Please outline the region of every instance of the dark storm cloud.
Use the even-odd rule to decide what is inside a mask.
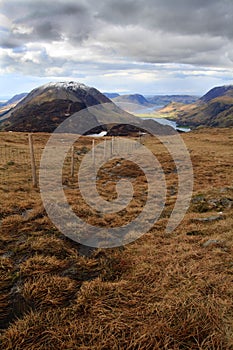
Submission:
[[[233,4],[232,0],[158,0],[149,0],[145,1],[141,0],[109,1],[101,1],[101,5],[99,13],[99,17],[106,21],[120,25],[139,25],[167,32],[183,34],[206,34],[233,37],[233,28],[232,24],[233,16]]]
[[[91,46],[93,55],[90,59],[102,61],[114,57],[115,60],[124,57],[130,61],[135,60],[140,62],[157,63],[181,63],[207,66],[211,65],[228,66],[232,65],[233,40],[233,0],[109,0],[63,0],[52,1],[24,0],[3,0],[1,12],[11,20],[12,25],[1,38],[0,45],[4,48],[19,50],[29,43],[47,43],[52,46],[54,42],[69,43],[75,48]],[[76,61],[83,60],[77,54]],[[12,57],[8,58],[12,64]],[[48,57],[45,61],[49,61]]]
[[[150,0],[144,1],[140,0],[110,1],[102,1],[97,15],[103,22],[113,25],[119,29],[115,31],[105,31],[102,35],[102,40],[120,51],[123,55],[127,55],[140,61],[153,62],[155,63],[164,62],[188,63],[202,65],[232,65],[232,57],[229,53],[232,47],[233,31],[233,0],[227,0]]]
[[[86,7],[74,1],[25,1],[12,0],[4,3],[2,11],[6,16],[13,20],[12,27],[7,38],[5,35],[1,42],[4,47],[20,46],[22,43],[41,41],[58,41],[65,37],[78,42],[86,38],[90,29],[90,15]],[[32,29],[27,32],[23,32],[20,28],[22,26]]]

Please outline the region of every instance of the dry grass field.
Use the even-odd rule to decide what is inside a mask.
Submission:
[[[233,128],[223,129],[202,129],[181,135],[191,155],[194,173],[194,189],[191,204],[182,222],[171,235],[164,231],[176,200],[177,190],[177,179],[174,163],[162,144],[153,137],[147,136],[143,139],[144,145],[152,149],[161,163],[166,176],[167,190],[166,204],[160,217],[150,231],[135,242],[119,248],[103,249],[88,249],[62,235],[47,216],[40,197],[39,189],[32,187],[27,135],[23,133],[0,133],[0,194],[1,198],[0,217],[0,348],[6,350],[77,350],[154,350],[158,349],[175,350],[187,349],[211,350],[229,350],[233,348]],[[126,210],[118,215],[108,214],[101,216],[90,208],[81,198],[76,177],[70,178],[69,155],[64,166],[63,179],[66,196],[74,211],[81,217],[93,225],[112,227],[128,223],[137,216],[145,202],[146,184],[145,177],[139,168],[125,161],[118,167],[119,159],[109,162],[99,172],[97,188],[104,198],[110,201],[116,197],[115,186],[120,174],[131,179],[136,193]],[[75,162],[75,174],[82,157],[91,146],[92,140],[86,137],[76,145]],[[38,167],[42,150],[49,135],[45,134],[33,134]]]

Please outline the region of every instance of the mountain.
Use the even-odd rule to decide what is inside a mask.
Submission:
[[[110,99],[112,99],[119,96],[121,95],[117,93],[112,93],[104,92],[104,95]]]
[[[4,130],[37,132],[36,131],[52,132],[61,122],[72,114],[88,107],[99,104],[110,102],[109,99],[94,88],[89,87],[83,84],[72,82],[62,82],[60,83],[50,83],[37,88],[33,90],[10,111],[2,117],[0,119],[4,120],[3,126]]]
[[[72,125],[75,133],[75,128],[86,130],[89,125],[95,125],[94,129],[88,131],[88,133],[98,133],[106,130],[110,134],[113,127],[115,135],[119,132],[123,135],[137,132],[147,126],[145,122],[124,111],[118,107],[102,93],[96,89],[77,82],[61,82],[57,83],[50,83],[34,89],[13,108],[7,113],[0,117],[0,129],[7,131],[42,132],[52,132],[66,119],[75,113],[83,110],[82,115],[78,114],[78,120]],[[153,125],[154,131],[163,134],[170,133],[172,128],[163,126],[154,121]],[[130,126],[130,123],[136,124],[136,128]],[[87,108],[94,106],[96,108]]]
[[[126,95],[121,95],[117,97],[113,98],[114,103],[131,103],[141,105],[148,105],[149,103],[146,98],[142,95],[138,94],[130,94]]]
[[[157,105],[166,105],[172,102],[176,102],[181,103],[188,104],[196,102],[198,100],[198,96],[186,95],[157,95],[153,96],[146,96],[147,101],[150,103]]]
[[[194,103],[188,105],[176,103],[172,103],[158,112],[164,117],[168,117],[168,118],[176,120],[180,125],[184,125],[195,128],[200,126],[211,127],[233,127],[233,85],[224,86],[216,87],[207,92],[204,96],[199,99]]]
[[[138,94],[132,94],[130,95],[122,95],[112,99],[113,102],[123,109],[129,112],[139,114],[146,114],[158,108],[158,106],[164,106],[171,103],[171,102],[186,103],[190,104],[195,102],[198,100],[198,96],[182,95],[161,95],[149,96],[145,96]]]
[[[224,85],[226,86],[221,86],[215,87],[209,91],[202,97],[201,96],[200,100],[207,103],[217,98],[228,97],[233,98],[233,85]]]
[[[12,98],[5,102],[0,104],[0,116],[2,116],[7,113],[19,103],[19,101],[23,99],[27,94],[28,93],[22,93],[20,94],[14,95]]]
[[[6,105],[11,105],[17,103],[25,97],[26,97],[28,93],[21,93],[16,95],[15,95],[10,99],[6,102],[5,101],[4,105],[8,106]]]
[[[145,111],[145,109],[154,106],[152,105],[151,105],[143,95],[139,94],[128,94],[126,95],[121,95],[115,98],[112,98],[112,101],[118,106],[124,110],[130,113],[139,113],[139,114]]]

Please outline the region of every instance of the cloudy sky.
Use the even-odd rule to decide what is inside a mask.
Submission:
[[[233,0],[61,0],[0,0],[0,97],[8,97],[20,92],[29,91],[33,88],[51,81],[75,80],[97,88],[102,91],[126,93],[139,92],[147,95],[160,94],[184,93],[201,95],[214,86],[233,83]]]

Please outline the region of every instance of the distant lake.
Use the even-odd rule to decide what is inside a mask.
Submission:
[[[156,110],[162,109],[164,106],[165,105],[153,105],[155,106],[148,107],[144,109],[142,113],[148,113],[152,112]]]
[[[191,129],[186,127],[178,126],[177,127],[177,123],[174,121],[169,120],[165,118],[158,118],[151,116],[153,117],[140,117],[140,114],[145,115],[148,113],[148,115],[155,111],[163,108],[165,106],[163,105],[153,105],[155,106],[147,107],[143,107],[139,110],[135,110],[134,113],[138,115],[138,117],[139,117],[146,120],[146,119],[150,119],[154,120],[159,123],[163,125],[168,125],[172,127],[177,130],[184,131],[182,132],[187,132],[191,131]]]
[[[165,106],[163,105],[155,105],[150,107],[146,107],[142,105],[139,106],[135,104],[136,105],[130,104],[135,108],[130,112],[138,114],[147,114],[147,113],[149,114],[155,111],[163,108]],[[123,106],[118,105],[121,107]],[[125,108],[125,105],[124,106]]]
[[[149,118],[141,118],[145,120],[151,119],[163,125],[168,125],[172,127],[177,130],[185,132],[188,132],[192,130],[190,129],[185,127],[177,126],[177,123],[174,121],[169,120],[165,118],[155,118],[151,117],[153,118],[147,117]]]

